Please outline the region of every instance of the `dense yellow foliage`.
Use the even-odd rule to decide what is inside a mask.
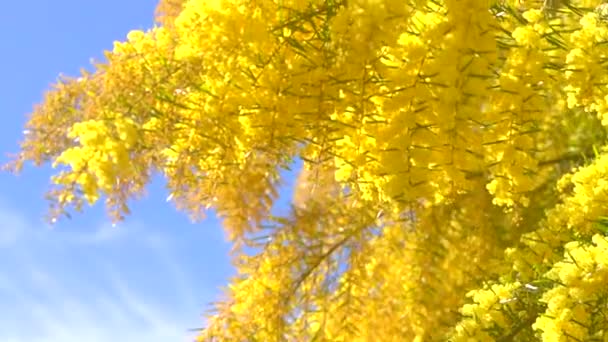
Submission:
[[[364,0],[162,0],[158,12],[159,25],[145,32],[132,31],[125,42],[117,42],[93,73],[60,81],[31,115],[20,154],[13,166],[17,171],[25,161],[50,162],[59,170],[50,193],[52,218],[104,198],[113,219],[128,213],[127,201],[141,193],[153,172],[163,173],[175,204],[196,219],[211,207],[219,213],[235,246],[234,259],[239,272],[199,336],[202,341],[592,341],[608,341],[608,243],[605,217],[608,213],[608,152],[606,142],[608,116],[608,5],[600,1]],[[281,170],[289,168],[297,158],[306,161],[291,215],[273,218],[269,212],[277,196]],[[243,245],[255,247],[254,255],[244,254]]]

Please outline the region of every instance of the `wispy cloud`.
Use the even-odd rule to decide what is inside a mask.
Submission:
[[[114,227],[110,224],[102,224],[87,236],[83,233],[63,234],[51,244],[52,231],[29,223],[18,211],[7,209],[0,200],[0,257],[4,261],[0,271],[0,342],[69,342],[144,341],[149,342],[192,341],[194,334],[188,331],[205,308],[194,300],[201,292],[195,292],[189,270],[182,264],[170,237],[156,231],[147,232],[141,224]],[[145,259],[146,265],[137,261]],[[12,249],[1,249],[11,245]]]
[[[105,223],[100,224],[96,230],[92,233],[86,234],[80,233],[72,235],[71,238],[72,242],[86,244],[95,244],[111,242],[112,241],[126,236],[130,231],[124,227],[107,222],[103,222]]]
[[[141,231],[142,226],[135,223],[129,223],[125,228],[125,225],[116,225],[109,222],[101,222],[94,231],[78,231],[65,234],[46,224],[39,220],[37,223],[29,222],[24,215],[14,208],[4,203],[0,197],[0,249],[13,247],[26,239],[28,244],[39,242],[49,243],[49,239],[66,243],[77,244],[101,244],[111,242],[118,239],[123,238],[136,231]]]
[[[0,249],[11,246],[18,241],[18,240],[24,232],[27,225],[23,217],[19,216],[12,210],[1,202],[0,203]]]

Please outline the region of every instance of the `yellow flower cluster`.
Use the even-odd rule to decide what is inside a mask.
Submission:
[[[605,214],[608,189],[605,180],[608,175],[608,156],[601,155],[589,165],[580,168],[562,178],[558,183],[562,193],[562,201],[549,211],[538,229],[521,235],[521,246],[506,249],[507,260],[512,263],[518,279],[529,283],[551,281],[558,284],[544,292],[545,288],[532,287],[541,296],[518,301],[522,304],[522,310],[535,319],[535,323],[529,327],[540,332],[543,341],[589,340],[591,338],[607,338],[608,332],[599,302],[605,297],[604,290],[607,280],[606,255],[607,240],[603,235],[594,234],[597,230],[594,222]],[[464,319],[460,324],[467,331],[484,331],[489,327],[479,320]],[[475,304],[467,304],[461,309],[465,311],[481,311],[479,302]],[[535,309],[541,305],[545,305],[544,313]],[[454,336],[467,336],[457,330]],[[489,324],[498,324],[498,320],[491,319]],[[528,320],[523,317],[518,322],[524,322]],[[576,241],[568,242],[574,236]]]
[[[608,340],[608,323],[605,317],[607,310],[604,303],[608,290],[608,241],[605,236],[596,234],[592,238],[592,244],[575,241],[566,244],[563,260],[555,264],[547,274],[548,278],[555,281],[557,285],[543,294],[541,301],[546,303],[546,311],[539,316],[534,324],[533,328],[542,332],[542,341],[569,341]]]
[[[500,284],[495,284],[484,289],[469,292],[466,296],[472,299],[473,303],[464,305],[461,309],[461,313],[466,318],[459,323],[456,327],[452,337],[452,341],[495,341],[497,337],[501,337],[500,332],[510,327],[513,323],[514,319],[506,313],[515,309],[518,299],[517,292],[522,286],[519,282],[504,285]]]
[[[606,84],[608,79],[604,72],[605,57],[608,52],[608,28],[601,20],[597,12],[585,14],[580,20],[580,28],[570,36],[571,49],[566,57],[565,65],[567,85],[564,89],[567,93],[567,101],[569,109],[580,105],[588,112],[596,113],[601,120],[603,125],[608,125],[608,90]]]
[[[72,139],[76,142],[77,146],[69,148],[56,158],[54,166],[62,164],[67,165],[71,168],[71,173],[65,173],[54,180],[59,184],[66,184],[75,183],[80,186],[87,201],[91,204],[97,201],[99,194],[110,194],[119,186],[119,182],[128,180],[134,170],[130,163],[129,152],[136,144],[139,134],[137,126],[131,119],[121,116],[115,116],[112,121],[90,120],[74,124],[67,134],[68,138]],[[73,199],[73,195],[64,199],[67,200]]]

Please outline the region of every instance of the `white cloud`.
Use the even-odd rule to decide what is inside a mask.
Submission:
[[[191,305],[196,305],[197,303],[192,286],[193,282],[192,278],[185,271],[176,257],[176,254],[171,245],[167,242],[168,240],[159,234],[152,234],[149,239],[146,240],[148,246],[157,258],[161,266],[169,277],[172,279],[176,287],[176,294],[182,303],[187,303]]]
[[[172,240],[157,231],[149,231],[139,224],[120,225],[114,228],[111,224],[102,224],[93,232],[75,232],[54,234],[58,231],[45,229],[42,224],[37,228],[17,212],[6,208],[0,200],[0,253],[3,246],[12,247],[5,255],[0,255],[4,260],[0,272],[0,342],[123,342],[140,341],[153,342],[192,341],[195,335],[187,329],[200,317],[195,313],[203,311],[192,301],[195,296],[187,271],[179,262],[171,245]],[[137,264],[122,262],[131,257],[150,261],[149,267],[158,273],[149,276],[163,279],[163,286],[156,286],[153,278],[149,281],[136,272]],[[126,247],[119,250],[112,249],[118,242]],[[107,255],[109,250],[119,254]],[[175,293],[170,298],[166,292]]]
[[[0,203],[0,250],[4,247],[10,247],[14,245],[22,235],[25,230],[27,225],[24,219],[20,216],[16,214],[14,210],[5,206]]]
[[[16,307],[0,309],[0,321],[12,321],[10,326],[0,327],[0,341],[31,342],[99,342],[114,341],[118,342],[143,341],[149,342],[190,341],[194,338],[187,330],[185,315],[175,311],[171,306],[163,307],[159,305],[154,305],[131,289],[123,277],[116,275],[103,277],[107,281],[86,295],[67,282],[62,283],[50,274],[37,270],[30,270],[31,277],[37,279],[25,285],[17,282],[24,275],[17,275],[14,280],[8,280],[6,276],[0,277],[0,303],[7,303],[4,299],[9,298]]]
[[[108,222],[104,222],[98,225],[94,232],[80,230],[69,234],[63,234],[62,229],[49,226],[41,222],[35,225],[27,220],[24,216],[19,214],[19,211],[6,205],[0,199],[0,249],[14,247],[19,243],[23,243],[23,239],[27,239],[28,243],[37,242],[41,242],[48,243],[48,239],[59,240],[63,240],[68,243],[92,245],[112,242],[125,237],[135,231],[141,231],[140,225],[134,223],[114,225]]]
[[[101,224],[93,234],[78,234],[79,242],[92,244],[108,242],[123,237],[127,232],[124,227],[112,224],[106,222],[106,223]]]

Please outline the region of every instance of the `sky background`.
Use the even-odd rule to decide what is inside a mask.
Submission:
[[[28,167],[18,176],[0,172],[0,342],[50,342],[145,341],[150,342],[191,341],[193,334],[188,329],[200,327],[207,303],[217,299],[233,271],[228,260],[229,247],[217,219],[211,217],[199,224],[194,224],[165,201],[167,195],[162,180],[155,179],[146,198],[132,205],[133,214],[125,222],[113,228],[106,218],[102,206],[96,206],[59,223],[52,228],[43,221],[47,206],[44,196],[52,169]],[[0,83],[0,140],[1,164],[8,160],[6,153],[17,152],[27,114],[59,74],[76,75],[82,67],[89,67],[91,58],[101,59],[104,50],[111,49],[114,40],[124,40],[129,30],[151,28],[156,0],[117,0],[95,1],[69,0],[23,0],[4,2],[0,14],[0,71],[4,81]]]

